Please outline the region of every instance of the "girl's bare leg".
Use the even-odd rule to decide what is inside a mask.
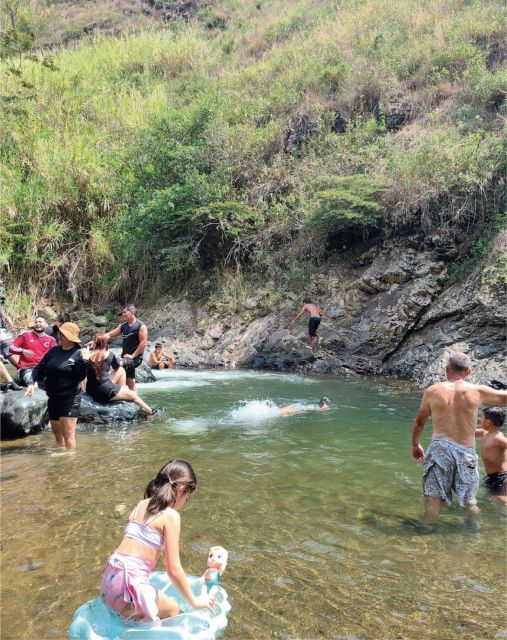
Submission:
[[[8,383],[12,382],[12,379],[8,371],[5,366],[1,361],[0,363],[0,380],[4,381],[4,382]]]
[[[124,400],[133,402],[143,409],[146,413],[151,414],[152,410],[138,395],[135,391],[133,391],[126,386],[122,386],[121,390],[111,400]]]

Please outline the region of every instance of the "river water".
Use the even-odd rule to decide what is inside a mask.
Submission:
[[[103,563],[119,542],[129,509],[140,499],[147,483],[170,457],[188,459],[198,474],[198,490],[182,511],[181,558],[187,574],[202,575],[209,546],[219,543],[229,549],[229,563],[221,583],[228,592],[233,607],[225,635],[226,640],[395,639],[465,639],[506,638],[505,510],[480,489],[481,516],[477,526],[469,526],[458,507],[446,508],[437,526],[428,530],[416,522],[421,506],[421,467],[410,459],[410,428],[421,394],[410,385],[384,379],[348,380],[265,373],[176,371],[158,372],[158,382],[138,387],[148,402],[166,407],[166,414],[131,427],[85,427],[78,432],[78,453],[72,457],[55,457],[51,432],[1,445],[2,533],[2,640],[65,638],[72,614],[79,605],[97,595]],[[330,411],[278,417],[268,403],[314,402],[324,394],[333,401]]]

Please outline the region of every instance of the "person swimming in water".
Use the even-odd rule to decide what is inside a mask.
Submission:
[[[324,396],[316,403],[307,405],[302,403],[287,405],[279,407],[280,415],[285,416],[301,413],[309,411],[323,411],[328,410],[331,403],[330,398]]]

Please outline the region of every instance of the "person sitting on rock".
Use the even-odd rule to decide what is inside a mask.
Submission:
[[[132,391],[136,391],[135,374],[135,369],[142,363],[144,350],[146,347],[148,339],[148,331],[146,325],[136,317],[137,311],[135,306],[131,304],[126,306],[123,310],[122,315],[125,322],[114,329],[105,334],[109,342],[121,335],[123,336],[122,354],[121,355],[124,361],[126,376],[126,384]]]
[[[324,395],[317,403],[308,405],[301,403],[283,406],[279,407],[280,411],[280,415],[285,416],[301,413],[309,411],[323,411],[328,410],[331,403],[330,399]]]
[[[152,369],[160,369],[171,368],[174,364],[174,359],[163,352],[161,343],[156,343],[154,351],[150,353],[149,364]]]
[[[135,391],[131,390],[126,384],[126,376],[122,358],[118,359],[115,354],[109,351],[109,343],[107,334],[97,333],[92,342],[92,353],[86,358],[87,374],[86,391],[95,401],[106,404],[112,401],[121,400],[133,402],[149,415],[154,415],[162,411],[159,409],[153,409],[142,400]],[[119,384],[111,379],[113,369],[116,373],[113,378],[119,381]]]
[[[0,384],[0,391],[5,392],[9,390],[20,390],[23,388],[15,382],[13,380],[4,364],[4,359],[2,355],[0,355],[0,380],[2,381]]]
[[[47,322],[44,317],[40,316],[35,318],[33,330],[24,332],[15,338],[10,348],[10,353],[14,355],[17,359],[16,366],[18,368],[15,379],[16,383],[25,387],[29,385],[33,368],[39,364],[45,354],[52,348],[58,346],[56,341],[53,337],[46,335]]]
[[[56,340],[58,340],[58,331],[60,326],[65,323],[71,321],[70,313],[65,313],[57,316],[57,317],[53,325],[51,326],[48,325],[46,329],[46,334],[53,337]]]

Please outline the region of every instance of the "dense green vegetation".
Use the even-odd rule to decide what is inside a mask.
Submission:
[[[0,260],[11,277],[27,291],[86,299],[101,295],[123,298],[188,287],[199,294],[200,273],[218,283],[228,269],[240,270],[252,281],[269,276],[289,286],[304,278],[310,265],[358,242],[395,233],[428,235],[439,232],[466,240],[497,221],[503,203],[504,173],[502,130],[506,81],[504,15],[502,3],[459,0],[264,0],[221,0],[202,8],[198,20],[123,36],[96,35],[69,48],[54,51],[49,65],[36,55],[22,57],[20,74],[8,73],[9,57],[4,54],[2,72],[3,95],[18,96],[1,102],[0,179]],[[19,78],[33,88],[33,96],[24,100]]]

